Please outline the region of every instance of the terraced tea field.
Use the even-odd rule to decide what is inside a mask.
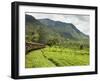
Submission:
[[[25,66],[26,68],[30,68],[45,67],[57,67],[72,66],[78,66],[89,65],[89,50],[87,49],[81,49],[83,50],[78,49],[74,49],[59,47],[55,46],[49,47],[49,46],[45,48],[44,48],[40,50],[41,49],[33,51],[32,51],[27,54],[26,53],[25,60]]]

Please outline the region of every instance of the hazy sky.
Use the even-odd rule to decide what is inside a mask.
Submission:
[[[80,31],[88,35],[89,35],[90,29],[90,16],[88,15],[78,15],[72,14],[74,15],[66,14],[54,14],[40,13],[25,13],[33,16],[37,19],[40,19],[47,18],[57,21],[63,21],[61,22],[71,23],[75,25]]]

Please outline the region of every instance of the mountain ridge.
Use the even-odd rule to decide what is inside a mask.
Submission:
[[[73,40],[81,40],[86,39],[87,41],[89,37],[79,30],[71,23],[67,23],[59,21],[55,21],[47,18],[45,19],[37,19],[34,17],[30,15],[27,15],[26,13],[25,17],[25,21],[26,27],[25,31],[26,31],[26,39],[28,40],[30,40],[30,37],[31,39],[32,37],[31,41],[33,41],[32,39],[34,39],[38,40],[35,42],[40,42],[45,43],[50,40],[53,39],[62,40],[60,41]],[[29,37],[28,39],[27,38],[28,37]]]
[[[83,35],[87,37],[88,37],[88,36],[76,28],[75,25],[74,25],[71,23],[67,23],[60,21],[56,21],[49,19],[45,18],[47,19],[38,19],[41,23],[47,26],[59,28],[59,26],[63,28],[64,27],[69,28],[70,28],[74,29],[77,33],[81,33],[81,35]],[[67,25],[67,26],[66,27],[66,25]],[[64,28],[64,29],[65,29],[66,28]],[[55,28],[55,30],[56,30],[56,29]]]

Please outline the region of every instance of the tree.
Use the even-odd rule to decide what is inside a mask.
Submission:
[[[54,45],[55,45],[59,42],[58,39],[51,39],[47,41],[47,45],[51,46]]]
[[[38,42],[39,40],[39,43],[41,43],[45,44],[46,42],[46,31],[45,33],[46,29],[45,31],[44,29],[40,27],[40,29],[38,29],[39,38]]]
[[[39,40],[39,34],[38,33],[34,33],[32,36],[32,41],[34,42],[38,42]]]
[[[80,50],[84,49],[83,48],[83,45],[80,45]]]

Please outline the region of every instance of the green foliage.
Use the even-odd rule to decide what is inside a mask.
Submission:
[[[55,67],[55,64],[54,64],[43,56],[41,51],[39,50],[40,51],[35,51],[31,52],[28,54],[27,54],[25,58],[26,58],[25,63],[25,67],[28,68],[32,68],[35,67],[33,68],[38,67],[52,67],[50,66]]]
[[[48,40],[47,43],[48,46],[52,46],[58,44],[59,42],[59,40],[54,38],[55,39]]]
[[[38,42],[39,41],[39,37],[40,37],[38,33],[35,33],[32,37],[32,42]]]
[[[73,66],[88,65],[89,63],[89,51],[87,50],[81,50],[77,49],[77,50],[75,49],[65,48],[57,46],[53,46],[51,47],[47,47],[41,50],[39,50],[33,51],[27,54],[25,60],[25,67],[27,68],[42,67],[53,67],[58,66],[56,67],[67,66]]]

